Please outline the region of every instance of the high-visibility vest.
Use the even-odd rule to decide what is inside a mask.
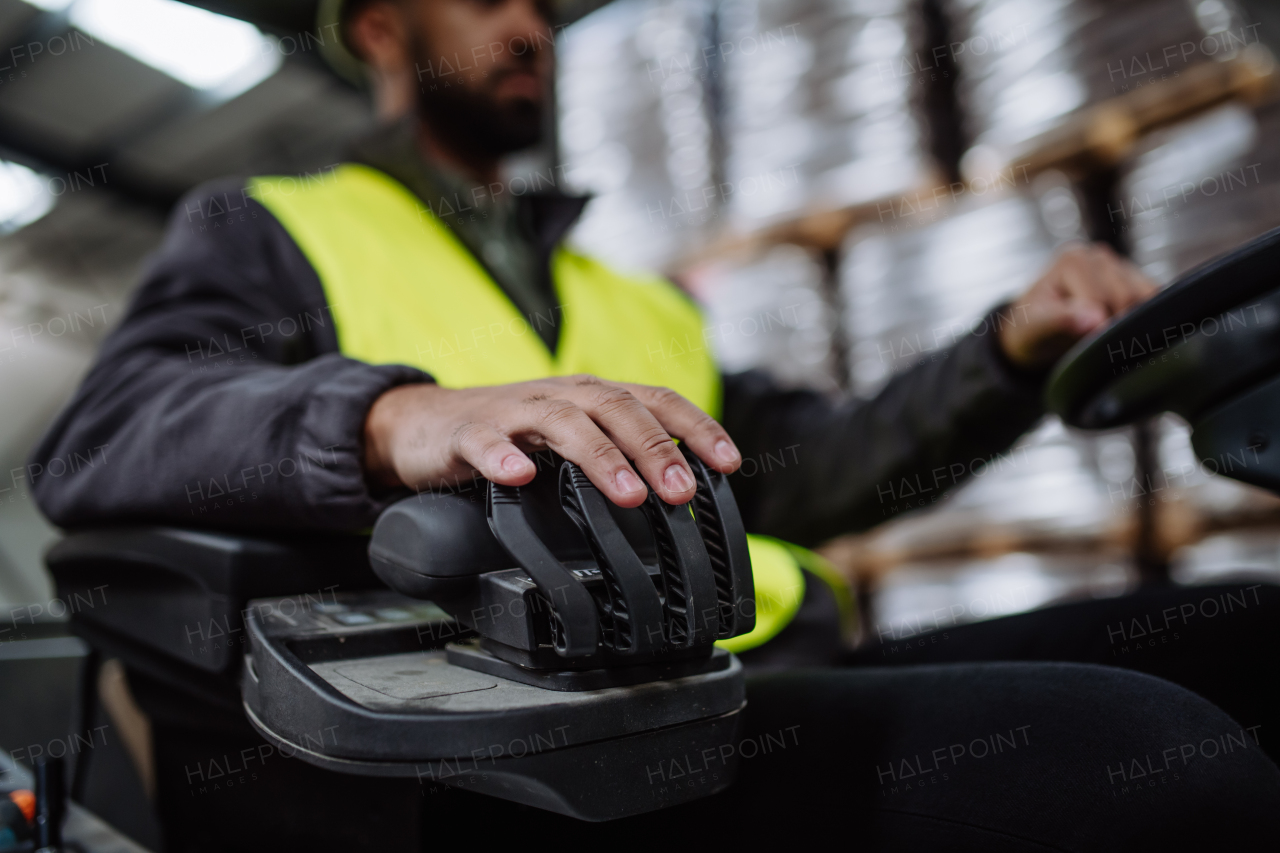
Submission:
[[[318,179],[263,177],[252,179],[248,191],[281,222],[319,275],[342,354],[372,364],[407,364],[428,372],[442,387],[457,388],[510,383],[585,372],[608,380],[671,387],[714,417],[719,415],[722,392],[719,373],[704,338],[704,323],[698,308],[670,283],[658,277],[624,276],[591,259],[560,246],[550,258],[559,316],[526,318],[454,234],[403,185],[373,168],[347,163]],[[720,642],[732,652],[759,646],[780,632],[798,611],[806,587],[801,565],[830,579],[829,567],[815,554],[769,537],[748,537],[755,586],[756,626],[751,633]],[[554,352],[549,349],[530,323],[558,323],[560,335]]]

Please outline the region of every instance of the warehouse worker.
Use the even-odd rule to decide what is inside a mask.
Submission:
[[[834,404],[814,394],[782,390],[760,373],[723,375],[706,348],[669,344],[703,340],[704,321],[692,301],[660,278],[622,274],[562,243],[586,201],[550,191],[517,194],[500,179],[501,159],[540,140],[554,60],[546,9],[531,0],[349,0],[341,18],[346,41],[367,66],[381,127],[335,169],[312,179],[261,177],[201,187],[180,203],[137,296],[79,391],[36,452],[36,463],[109,443],[112,464],[33,482],[42,509],[60,526],[149,521],[243,529],[361,531],[408,489],[463,488],[475,472],[495,482],[520,486],[536,475],[533,452],[546,447],[577,463],[611,501],[633,508],[653,489],[667,503],[686,503],[696,487],[673,437],[732,480],[748,528],[752,551],[760,618],[756,631],[729,644],[755,665],[837,660],[842,591],[822,562],[799,547],[882,521],[884,485],[918,477],[943,491],[961,479],[952,466],[1001,452],[1039,419],[1043,372],[1070,344],[1152,293],[1151,283],[1105,248],[1081,246],[1063,253],[1028,291],[938,358],[900,375],[872,400]],[[945,668],[843,669],[752,680],[746,737],[777,727],[796,741],[777,762],[800,762],[778,777],[767,761],[744,762],[744,778],[730,792],[686,807],[597,828],[464,793],[427,802],[429,837],[482,844],[534,830],[583,839],[636,838],[674,826],[759,840],[792,825],[836,822],[911,849],[940,836],[954,849],[982,849],[995,836],[1011,850],[1112,837],[1121,823],[1112,802],[1077,798],[1107,766],[1179,744],[1194,732],[1240,729],[1223,711],[1177,686],[1121,670],[1060,664],[961,664]],[[272,784],[206,797],[187,797],[191,765],[255,739],[184,720],[162,685],[131,672],[131,685],[153,717],[161,815],[171,838],[216,849],[324,849],[367,842],[372,813],[381,832],[404,833],[415,821],[388,816],[421,801],[390,782],[329,775],[286,761],[260,768]],[[1204,761],[1162,800],[1127,803],[1122,819],[1151,843],[1255,829],[1270,817],[1256,803],[1280,792],[1280,774],[1254,744],[1217,763]],[[903,760],[1009,729],[1022,750],[1000,762],[952,758],[911,801],[899,800]],[[1109,735],[1083,766],[1078,751],[1104,724]],[[745,476],[742,461],[781,457],[787,464]],[[888,765],[893,796],[873,783]],[[381,849],[412,844],[399,834]]]

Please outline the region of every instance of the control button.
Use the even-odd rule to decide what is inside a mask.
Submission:
[[[373,612],[380,619],[386,621],[405,621],[413,618],[413,614],[403,608],[392,607],[379,609]]]

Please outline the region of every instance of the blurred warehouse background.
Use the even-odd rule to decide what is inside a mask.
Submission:
[[[896,373],[943,350],[1000,302],[1028,286],[1062,244],[1087,237],[1109,241],[1162,283],[1280,222],[1280,107],[1273,106],[1273,47],[1280,42],[1280,14],[1271,3],[1219,0],[616,0],[559,5],[569,24],[560,31],[557,151],[547,155],[564,187],[596,196],[572,239],[617,265],[665,270],[708,306],[711,338],[728,369],[766,368],[787,383],[834,395],[871,395]],[[315,26],[311,1],[0,0],[0,603],[5,609],[49,600],[39,556],[57,533],[42,521],[26,489],[25,454],[75,386],[103,335],[121,317],[140,269],[180,194],[204,180],[230,174],[315,172],[340,161],[344,145],[372,122],[365,96],[323,61],[336,33]],[[976,466],[974,481],[940,502],[916,497],[916,509],[873,531],[830,544],[828,553],[865,591],[866,638],[895,637],[934,626],[940,612],[959,622],[1031,608],[1074,596],[1118,594],[1147,573],[1192,582],[1239,570],[1280,576],[1280,500],[1203,471],[1191,453],[1186,427],[1170,418],[1133,430],[1085,436],[1049,419],[1004,457]]]

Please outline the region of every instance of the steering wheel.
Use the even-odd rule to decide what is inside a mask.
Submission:
[[[1059,361],[1052,373],[1046,391],[1047,407],[1071,425],[1092,430],[1120,426],[1167,411],[1178,413],[1194,424],[1219,405],[1280,372],[1280,231],[1279,227],[1191,271],[1146,302],[1079,343]]]

